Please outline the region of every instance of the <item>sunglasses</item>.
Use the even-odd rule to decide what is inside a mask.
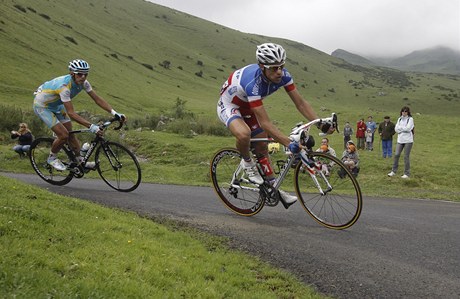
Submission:
[[[81,77],[86,76],[87,78],[88,74],[89,73],[84,73],[74,72],[75,75],[79,77]]]
[[[285,65],[286,64],[283,64],[279,65],[263,65],[265,69],[266,69],[272,72],[275,72],[279,70],[283,70]]]

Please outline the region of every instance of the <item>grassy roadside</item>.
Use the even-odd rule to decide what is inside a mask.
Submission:
[[[187,228],[178,228],[171,224],[159,224],[131,213],[107,208],[81,200],[60,196],[0,175],[0,298],[64,298],[68,297],[95,298],[323,298],[288,274],[272,268],[256,258],[228,249],[224,239],[215,237]]]
[[[392,178],[387,177],[387,173],[391,170],[393,159],[382,159],[379,138],[375,138],[374,151],[360,151],[360,159],[361,171],[358,177],[364,196],[380,196],[387,197],[437,199],[445,200],[460,201],[460,187],[458,183],[458,170],[460,166],[460,159],[456,153],[457,148],[454,130],[460,125],[460,119],[423,115],[415,115],[416,131],[414,146],[411,155],[411,180],[400,180],[404,163],[401,156],[399,175]],[[146,129],[141,131],[130,130],[122,133],[123,139],[115,131],[110,131],[109,138],[128,145],[136,154],[140,161],[142,169],[142,181],[169,184],[211,186],[209,175],[209,162],[214,153],[221,147],[234,147],[234,138],[202,135],[186,137],[182,135]],[[16,172],[33,173],[28,160],[21,160],[11,149],[15,143],[8,136],[4,136],[0,148],[0,170]],[[334,134],[329,136],[331,146],[336,150],[338,157],[342,154],[343,142],[342,135]],[[286,178],[283,189],[293,191],[293,184],[292,179]],[[286,124],[280,124],[282,131],[288,131],[290,127]],[[317,144],[316,149],[320,141],[320,137],[314,135]],[[89,177],[99,178],[97,173],[91,173]],[[383,115],[375,115],[376,120],[383,119]],[[279,154],[277,159],[284,159],[283,155]],[[91,138],[82,134],[81,138]]]

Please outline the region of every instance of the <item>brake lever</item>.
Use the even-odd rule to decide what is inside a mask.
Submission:
[[[113,129],[116,130],[120,130],[122,127],[124,123],[123,123],[119,117],[115,117],[109,121],[112,122],[118,121],[119,125]]]

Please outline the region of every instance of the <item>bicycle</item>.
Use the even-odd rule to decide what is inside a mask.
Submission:
[[[299,124],[292,129],[291,136],[302,145],[300,153],[294,155],[285,148],[286,159],[276,161],[277,169],[273,170],[277,176],[275,181],[272,185],[267,181],[261,164],[257,162],[259,171],[264,179],[264,183],[260,185],[251,182],[246,178],[241,163],[241,154],[234,148],[224,148],[217,151],[211,160],[210,171],[213,186],[218,196],[227,208],[239,215],[246,216],[252,216],[260,212],[264,206],[275,206],[281,201],[285,208],[289,207],[280,195],[278,190],[290,170],[294,168],[294,184],[296,195],[303,207],[310,216],[320,224],[328,228],[339,230],[352,226],[358,219],[362,210],[362,195],[360,187],[356,178],[349,169],[337,158],[325,153],[313,151],[314,141],[313,136],[309,135],[310,127],[323,121],[333,125],[338,130],[337,115],[333,113],[331,117],[324,119],[317,119],[304,124]],[[251,144],[258,142],[275,142],[270,138],[251,138]]]
[[[47,159],[49,155],[52,143],[56,139],[53,137],[45,137],[37,138],[32,144],[30,150],[30,161],[34,170],[42,179],[51,184],[61,186],[67,184],[74,178],[81,178],[91,170],[83,167],[95,152],[95,161],[96,165],[95,169],[104,182],[114,189],[121,192],[129,192],[135,190],[139,185],[141,181],[141,169],[137,159],[133,153],[124,146],[118,143],[106,140],[102,135],[95,135],[82,161],[78,161],[75,154],[66,143],[59,152],[57,156],[67,168],[63,171],[59,171],[47,163]],[[119,130],[124,125],[117,117],[100,124],[100,129],[104,131],[114,122],[118,121],[119,125],[113,130]],[[68,132],[71,134],[90,132],[88,128],[80,130],[75,130]]]

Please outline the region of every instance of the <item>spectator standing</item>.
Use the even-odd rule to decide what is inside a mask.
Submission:
[[[380,123],[378,128],[378,132],[381,138],[382,148],[382,154],[383,158],[391,158],[392,156],[392,140],[393,136],[395,133],[395,124],[391,121],[389,116],[385,116],[384,121]]]
[[[357,129],[356,133],[357,143],[357,149],[364,149],[365,147],[365,140],[366,124],[364,123],[364,119],[361,118],[357,123]]]
[[[372,134],[370,146],[368,149],[369,150],[373,151],[374,135],[377,128],[377,125],[375,121],[373,121],[373,117],[372,116],[368,116],[368,121],[366,123],[366,129],[370,129]]]
[[[343,129],[344,141],[344,149],[346,149],[346,145],[349,140],[351,140],[351,137],[353,133],[353,131],[352,127],[351,127],[349,122],[346,122]]]
[[[403,106],[401,110],[399,118],[395,126],[395,132],[398,133],[397,143],[395,151],[394,160],[392,171],[387,175],[391,177],[395,175],[398,169],[400,156],[404,148],[404,167],[405,165],[404,174],[400,177],[407,180],[410,176],[410,154],[413,144],[414,139],[413,137],[414,121],[411,115],[410,108],[407,106]]]
[[[18,138],[18,144],[13,147],[13,150],[19,154],[20,158],[21,158],[25,157],[28,153],[30,149],[30,146],[33,140],[33,136],[26,123],[21,123],[20,122],[18,131],[11,131],[11,138],[14,139]]]

